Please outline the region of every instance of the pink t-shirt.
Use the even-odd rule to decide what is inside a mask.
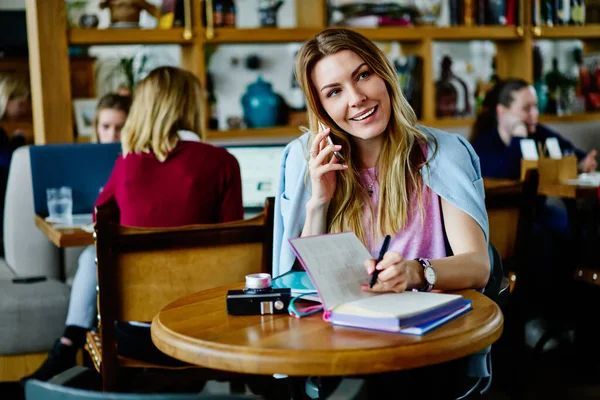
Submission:
[[[388,251],[396,251],[406,259],[425,258],[431,259],[444,258],[446,254],[440,200],[439,195],[423,184],[422,196],[425,215],[422,224],[417,194],[413,192],[413,197],[409,204],[414,211],[409,210],[407,223],[402,230],[392,237]],[[379,237],[374,240],[371,236],[371,227],[372,221],[376,221],[380,192],[379,183],[375,179],[375,169],[371,168],[362,171],[363,182],[368,186],[372,183],[372,189],[371,202],[374,215],[371,218],[371,210],[366,204],[363,216],[363,224],[366,233],[367,247],[373,258],[377,258],[383,242],[383,237]]]

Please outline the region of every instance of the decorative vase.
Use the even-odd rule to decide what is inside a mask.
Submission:
[[[420,25],[435,25],[440,15],[442,0],[413,0],[413,7],[417,10],[418,14],[416,18],[416,23]]]
[[[271,84],[258,77],[257,81],[248,85],[246,92],[241,99],[241,103],[243,108],[244,120],[248,128],[263,128],[276,126],[278,121],[279,112],[281,105],[281,97],[274,93]]]

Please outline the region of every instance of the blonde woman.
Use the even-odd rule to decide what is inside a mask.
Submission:
[[[18,120],[28,115],[30,111],[30,93],[29,88],[25,81],[13,75],[0,76],[0,167],[7,169],[9,168],[12,152],[18,147],[25,144],[25,138],[20,131],[13,132],[9,135],[2,127],[2,121],[13,120]]]
[[[17,120],[22,119],[28,115],[30,111],[30,94],[28,86],[24,81],[13,75],[8,75],[4,76],[0,75],[0,227],[3,227],[4,206],[6,189],[10,164],[13,152],[19,147],[26,143],[25,137],[21,131],[10,132],[10,134],[3,129],[2,122],[9,120]],[[0,228],[0,239],[2,236],[2,231]],[[0,249],[1,245],[2,240],[0,240]]]
[[[176,67],[161,67],[154,70],[136,86],[130,113],[121,133],[123,155],[117,159],[112,173],[97,200],[96,206],[114,200],[119,208],[120,224],[141,227],[173,227],[194,224],[227,222],[243,218],[240,169],[237,160],[224,149],[203,142],[203,117],[201,111],[203,93],[199,80],[192,74]],[[84,344],[86,331],[92,327],[95,320],[96,300],[96,275],[93,257],[89,257],[89,261],[85,266],[80,262],[77,274],[83,276],[75,279],[72,292],[80,295],[71,298],[65,331],[52,350],[48,359],[33,375],[23,379],[35,378],[44,381],[74,365],[76,350]],[[152,345],[149,329],[120,322],[117,326],[120,354],[153,362],[169,363],[168,359]]]
[[[295,259],[286,240],[293,237],[347,231],[354,231],[374,257],[364,262],[370,275],[376,269],[380,271],[373,289],[365,285],[362,290],[378,292],[401,292],[407,290],[452,290],[485,287],[490,276],[487,236],[488,224],[478,158],[466,140],[459,136],[418,125],[414,112],[402,94],[395,69],[382,51],[363,35],[347,29],[327,29],[305,43],[297,55],[296,76],[307,99],[311,131],[289,144],[284,154],[280,193],[276,203],[274,274],[281,274],[291,269]],[[374,263],[386,234],[392,236],[389,249],[380,263]],[[386,386],[375,385],[372,390]]]

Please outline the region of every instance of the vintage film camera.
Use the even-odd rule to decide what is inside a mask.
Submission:
[[[283,289],[273,289],[271,286],[271,276],[267,273],[259,273],[246,276],[246,284],[244,290],[229,290],[226,299],[227,313],[233,315],[254,315],[275,314],[288,313],[287,309],[291,299],[291,289],[287,288]]]

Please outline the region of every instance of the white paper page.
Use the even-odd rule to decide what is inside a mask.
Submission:
[[[546,148],[548,152],[550,158],[555,159],[561,159],[562,157],[562,152],[557,138],[553,137],[546,139]]]
[[[520,143],[522,158],[526,160],[538,160],[539,158],[535,140],[531,139],[520,139]]]
[[[372,258],[370,254],[353,232],[348,233],[332,234],[292,239],[290,241],[301,261],[314,281],[315,286],[319,292],[325,308],[330,310],[341,304],[351,301],[374,296],[374,294],[362,291],[360,286],[368,283],[370,276],[363,265],[366,259]]]
[[[345,304],[336,308],[336,312],[360,316],[377,318],[392,317],[404,318],[431,310],[461,297],[460,295],[443,293],[435,293],[406,291],[401,293],[386,293],[368,299],[364,299]]]

